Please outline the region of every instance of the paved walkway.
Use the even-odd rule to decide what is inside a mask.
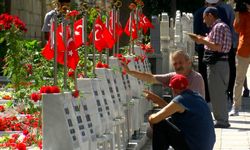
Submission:
[[[229,118],[229,119],[231,126],[230,128],[226,129],[216,129],[216,143],[214,147],[214,150],[250,150],[250,98],[243,98],[242,109],[239,116],[233,116]]]
[[[215,129],[216,133],[216,142],[214,148],[214,150],[250,150],[250,97],[248,98],[243,98],[242,105],[242,111],[241,111],[239,116],[233,116],[229,118],[231,126],[231,127],[227,129],[223,129],[217,128]],[[143,150],[151,150],[151,142],[150,139],[142,149]]]

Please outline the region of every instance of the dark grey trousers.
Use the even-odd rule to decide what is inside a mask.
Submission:
[[[228,122],[228,108],[227,91],[229,80],[229,66],[228,61],[218,61],[216,64],[212,65],[208,65],[207,68],[208,85],[211,103],[212,104],[213,112],[214,117],[217,123],[223,124],[227,124]]]

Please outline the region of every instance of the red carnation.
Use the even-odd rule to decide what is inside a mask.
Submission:
[[[40,93],[46,93],[46,86],[42,86],[40,89]]]
[[[143,55],[139,58],[141,58],[141,62],[145,62],[143,61],[147,58],[145,57],[147,56]]]
[[[127,73],[125,69],[123,69],[122,72],[123,75],[126,75]]]
[[[103,68],[109,68],[109,65],[104,63],[102,64],[103,66]]]
[[[72,94],[72,95],[74,98],[78,98],[79,96],[79,90],[75,90]]]
[[[97,65],[96,63],[96,68],[103,68],[103,65],[101,61],[98,61]]]
[[[145,50],[146,46],[147,45],[141,44],[140,46],[142,50]]]
[[[57,86],[51,86],[51,93],[60,93],[60,88]]]
[[[42,86],[40,89],[40,93],[51,93],[51,87],[49,86]]]
[[[67,14],[67,18],[71,17],[75,17],[80,14],[79,13],[77,10],[73,10],[68,13]]]
[[[118,54],[114,54],[114,57],[117,57],[119,59],[123,57],[123,55],[119,53]]]
[[[69,71],[68,73],[68,77],[72,77],[73,79],[74,75],[74,71]]]
[[[29,134],[29,131],[27,130],[23,130],[23,133],[25,136]]]
[[[136,4],[132,3],[130,3],[129,8],[129,9],[134,10],[136,8]]]
[[[26,150],[26,144],[24,143],[18,143],[16,146],[17,150]]]
[[[134,61],[137,62],[139,61],[139,57],[135,56],[137,57],[134,57]]]
[[[84,78],[85,77],[84,73],[79,73],[78,76],[78,78]]]
[[[41,100],[41,94],[39,93],[32,93],[30,96],[31,99],[35,102],[36,102],[40,100]]]
[[[4,112],[5,110],[4,106],[0,105],[0,112]]]
[[[15,140],[17,140],[19,136],[19,134],[12,134],[11,137]]]

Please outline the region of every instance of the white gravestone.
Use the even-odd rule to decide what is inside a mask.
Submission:
[[[69,100],[69,93],[60,93],[58,94],[43,94],[42,117],[43,121],[43,149],[50,150],[75,150],[80,149],[79,142],[79,133],[74,120],[73,115],[74,112],[70,106],[67,101]],[[66,114],[65,109],[68,109],[67,113]]]
[[[83,98],[86,100],[81,102],[85,103],[85,106],[87,110],[88,111],[86,111],[91,119],[92,124],[88,124],[88,127],[93,129],[95,131],[97,140],[97,145],[99,146],[104,144],[105,145],[110,142],[112,146],[113,144],[113,137],[111,131],[109,131],[108,125],[110,121],[108,117],[108,115],[106,111],[103,98],[101,96],[101,92],[99,84],[100,80],[95,78],[93,79],[79,79],[78,82],[78,87],[83,93]]]
[[[117,80],[115,79],[113,75],[114,75],[112,70],[104,68],[97,68],[95,71],[99,79],[100,79],[103,81],[104,81],[102,85],[106,89],[110,89],[106,92],[110,93],[113,103],[115,111],[116,112],[118,113],[116,117],[115,116],[116,128],[116,135],[115,133],[116,138],[116,142],[118,142],[118,147],[120,147],[122,146],[121,142],[124,138],[125,132],[124,134],[125,125],[125,121],[124,110],[122,102],[122,98],[126,98],[119,93],[119,89],[117,84]],[[120,133],[120,132],[122,132],[122,138]]]

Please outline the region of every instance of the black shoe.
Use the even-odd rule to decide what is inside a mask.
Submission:
[[[245,89],[243,92],[243,97],[249,97],[249,89]]]
[[[230,126],[230,124],[229,123],[225,124],[216,123],[215,125],[214,123],[214,128],[229,128]]]

